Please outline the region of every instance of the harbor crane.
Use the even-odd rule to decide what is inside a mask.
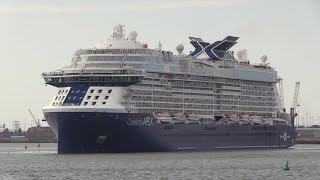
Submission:
[[[292,126],[293,130],[295,128],[294,125],[294,120],[297,115],[298,115],[296,111],[298,106],[299,106],[298,103],[298,97],[299,93],[300,83],[298,80],[296,83],[294,94],[292,106],[290,109],[291,121]]]
[[[38,120],[37,120],[34,115],[30,109],[28,109],[29,112],[36,125],[36,127],[41,127],[39,118]]]
[[[298,102],[298,97],[299,93],[300,83],[298,80],[296,83],[294,94],[292,106],[292,109],[293,107],[295,111],[299,105]]]

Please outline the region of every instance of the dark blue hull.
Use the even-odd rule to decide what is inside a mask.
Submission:
[[[58,153],[86,153],[109,152],[150,152],[173,151],[209,151],[224,148],[286,148],[293,145],[292,137],[295,135],[290,126],[250,125],[237,125],[189,124],[160,124],[156,122],[156,118],[151,114],[126,113],[122,113],[72,112],[44,112],[45,116],[50,126],[58,137]]]

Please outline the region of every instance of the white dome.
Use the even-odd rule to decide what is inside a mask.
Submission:
[[[137,36],[137,32],[135,31],[131,31],[129,34],[129,40],[136,40]]]
[[[267,55],[262,55],[260,58],[260,59],[264,64],[267,60]]]
[[[176,47],[176,51],[177,49],[178,53],[182,53],[183,49],[184,51],[184,46],[182,44],[178,44]]]
[[[245,49],[241,49],[243,50],[239,50],[237,53],[237,55],[238,59],[243,60],[247,60],[247,50]]]

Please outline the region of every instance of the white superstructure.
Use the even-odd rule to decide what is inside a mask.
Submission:
[[[57,84],[61,83],[70,84],[70,86],[61,86],[50,104],[43,109],[47,111],[59,109],[68,111],[72,109],[80,109],[84,111],[104,111],[150,113],[166,113],[175,114],[180,113],[195,114],[203,118],[213,119],[214,116],[220,116],[228,114],[243,114],[254,116],[254,115],[273,118],[280,116],[282,110],[276,85],[278,81],[277,72],[266,63],[266,57],[262,57],[263,63],[256,65],[250,64],[246,57],[246,50],[239,53],[239,60],[233,58],[233,52],[226,51],[224,57],[218,60],[211,59],[210,53],[218,57],[221,50],[214,51],[218,45],[213,44],[211,52],[204,49],[195,56],[182,54],[183,45],[177,45],[178,56],[171,52],[162,50],[160,41],[157,49],[149,49],[147,45],[136,41],[137,33],[133,30],[126,38],[122,25],[118,25],[110,38],[97,44],[94,49],[78,49],[74,55],[71,65],[53,73],[44,73],[43,76],[48,84]],[[95,82],[97,86],[83,87],[73,87],[73,83],[80,83]],[[193,38],[191,42],[196,42],[202,46],[205,42],[198,38]],[[222,42],[233,42],[232,37],[228,37]],[[208,48],[210,45],[205,44]]]

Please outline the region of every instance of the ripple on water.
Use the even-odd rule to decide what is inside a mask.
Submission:
[[[14,146],[11,144],[5,147],[2,145],[0,149],[0,179],[105,179],[159,179],[163,180],[168,179],[238,179],[316,179],[319,177],[320,161],[320,145],[297,145],[290,149],[270,150],[248,150],[183,153],[142,153],[120,154],[82,154],[56,155],[56,144],[44,145],[40,149],[31,146],[26,150],[17,144]],[[283,171],[284,164],[288,160],[291,170],[287,172]]]

